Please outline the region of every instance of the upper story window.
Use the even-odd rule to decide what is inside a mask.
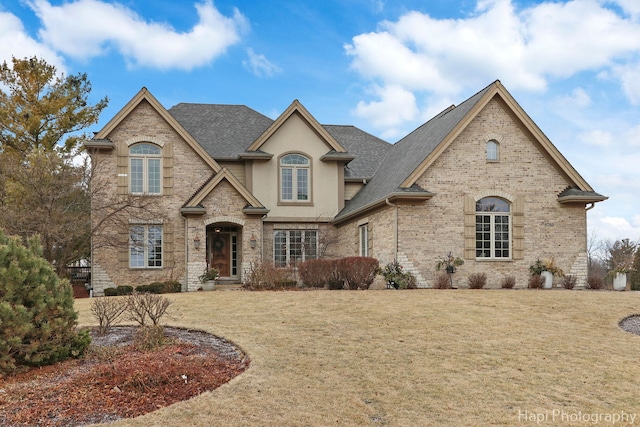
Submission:
[[[511,259],[511,207],[509,202],[503,199],[496,197],[486,197],[476,201],[476,258],[491,259]]]
[[[486,160],[489,161],[498,161],[499,159],[499,145],[495,140],[491,140],[486,143]]]
[[[308,158],[300,154],[289,154],[284,156],[280,160],[280,201],[285,202],[310,202],[310,162]]]
[[[129,170],[130,182],[130,192],[137,194],[161,194],[161,167],[162,151],[159,146],[149,143],[140,143],[131,146],[129,150],[130,172]]]

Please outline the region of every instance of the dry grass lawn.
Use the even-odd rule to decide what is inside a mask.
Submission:
[[[588,414],[637,414],[635,422],[640,424],[640,371],[636,366],[640,352],[640,337],[620,330],[617,324],[621,318],[640,311],[640,294],[633,292],[498,290],[432,290],[400,291],[360,291],[254,292],[230,291],[203,292],[171,295],[175,317],[167,322],[171,325],[202,329],[236,342],[253,360],[248,371],[214,391],[132,420],[120,421],[113,426],[300,426],[357,425],[424,426],[538,425],[530,417],[546,414],[547,419],[539,425],[590,425],[581,418]],[[89,300],[75,300],[82,326],[95,324],[89,310]]]

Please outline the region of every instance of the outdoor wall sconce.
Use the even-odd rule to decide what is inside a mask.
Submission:
[[[253,233],[250,239],[250,247],[253,249],[255,249],[257,244],[257,242],[256,238],[254,234]]]
[[[200,238],[197,236],[196,236],[193,241],[194,242],[194,246],[197,251],[200,247]]]

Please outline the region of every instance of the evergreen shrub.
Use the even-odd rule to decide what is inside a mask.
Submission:
[[[49,365],[69,358],[82,356],[91,342],[88,331],[77,331],[77,314],[73,309],[73,291],[69,282],[58,277],[52,267],[42,256],[42,248],[38,237],[31,238],[25,247],[18,238],[6,236],[0,229],[0,377],[11,373],[23,367]]]

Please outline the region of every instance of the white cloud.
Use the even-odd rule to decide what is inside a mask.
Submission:
[[[247,51],[248,60],[243,61],[243,65],[250,71],[254,74],[259,77],[270,77],[278,73],[282,70],[276,65],[271,62],[262,54],[256,54],[253,49],[249,48]]]
[[[640,241],[640,218],[637,217],[631,222],[622,217],[616,216],[607,216],[605,212],[598,212],[601,206],[596,206],[593,212],[590,210],[588,222],[589,234],[593,233],[597,236],[599,240],[607,240],[614,241],[628,238],[633,241]]]
[[[478,0],[474,14],[460,19],[437,19],[420,12],[408,12],[396,21],[382,21],[377,31],[354,36],[350,44],[345,44],[345,51],[351,59],[351,68],[375,85],[382,87],[393,86],[427,97],[433,95],[455,97],[465,90],[477,89],[498,78],[511,90],[545,91],[549,81],[570,77],[585,71],[604,73],[608,70],[623,83],[627,97],[640,100],[640,66],[628,66],[629,59],[640,54],[640,24],[606,7],[606,2],[598,0],[574,0],[559,2],[543,2],[524,9],[516,10],[511,0]],[[587,106],[590,101],[586,92],[578,90],[572,93],[577,106]],[[384,104],[384,98],[375,102]]]
[[[372,88],[381,100],[377,101],[365,102],[361,101],[353,112],[357,116],[366,119],[375,126],[382,129],[387,128],[386,135],[382,137],[388,138],[397,136],[398,130],[394,128],[403,123],[415,119],[419,112],[416,103],[416,99],[412,92],[395,85],[390,85],[385,87],[380,87],[376,86]]]
[[[615,4],[616,3],[622,7],[624,11],[632,16],[636,19],[640,17],[640,3],[636,0],[615,0]]]
[[[632,64],[624,64],[613,68],[613,72],[621,82],[625,94],[634,105],[640,105],[640,63],[634,63]]]
[[[79,0],[54,6],[45,0],[35,0],[29,3],[31,7],[43,23],[43,27],[40,31],[40,37],[51,48],[76,58],[85,59],[105,54],[108,49],[117,49],[131,66],[143,66],[164,69],[182,69],[187,70],[206,64],[223,53],[230,46],[238,42],[240,38],[240,33],[247,24],[246,19],[236,10],[233,17],[222,16],[210,0],[195,4],[200,21],[187,32],[179,33],[167,24],[148,22],[123,5],[96,0]]]
[[[592,146],[607,147],[612,145],[613,137],[611,133],[603,130],[594,130],[583,133],[579,138],[587,144]]]
[[[563,108],[572,109],[576,108],[583,109],[588,107],[592,105],[591,98],[587,92],[583,88],[579,87],[573,90],[571,94],[559,98],[558,102],[562,105]]]
[[[640,147],[640,123],[624,131],[622,135],[621,140],[624,146],[633,148]]]
[[[66,70],[63,59],[51,49],[43,45],[29,36],[26,32],[22,23],[17,17],[9,13],[4,12],[0,12],[0,61],[5,61],[11,65],[11,57],[21,58],[36,56],[47,61],[48,64],[56,66],[58,72],[65,72]]]

